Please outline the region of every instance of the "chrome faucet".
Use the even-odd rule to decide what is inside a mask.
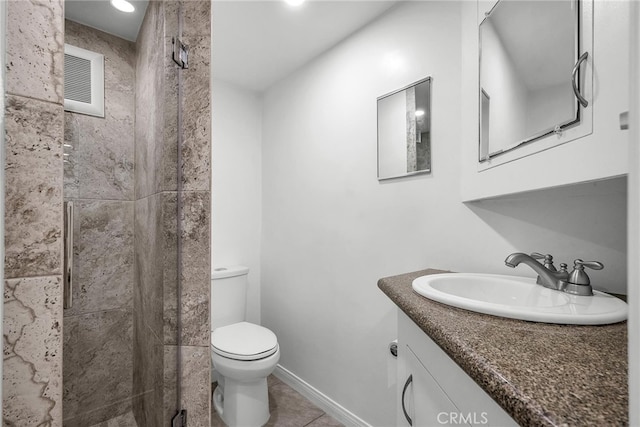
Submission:
[[[596,270],[600,270],[604,267],[602,263],[595,261],[583,261],[577,258],[574,262],[574,269],[569,275],[566,264],[560,264],[560,270],[556,270],[553,264],[551,255],[544,255],[537,253],[530,255],[523,253],[513,253],[506,258],[505,263],[509,267],[514,268],[522,262],[532,268],[538,275],[537,283],[545,287],[575,295],[586,296],[591,296],[593,293],[589,278],[584,271],[584,266]],[[544,265],[537,261],[536,258],[546,260]]]
[[[550,253],[545,255],[537,252],[534,252],[529,255],[533,258],[537,260],[544,260],[540,262],[545,266],[545,268],[553,272],[557,272],[558,271],[553,262],[553,257]],[[543,286],[544,280],[538,275],[536,283]],[[561,270],[566,270],[567,265],[563,263],[564,264],[560,264]]]
[[[569,273],[564,268],[559,271],[553,271],[543,265],[533,257],[524,253],[517,252],[510,255],[506,258],[505,263],[508,267],[514,268],[522,262],[530,267],[539,275],[537,283],[545,287],[556,290],[564,290],[567,281],[569,277]]]

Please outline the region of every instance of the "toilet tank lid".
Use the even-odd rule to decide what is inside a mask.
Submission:
[[[234,266],[229,266],[217,267],[213,269],[212,276],[212,280],[233,277],[248,274],[249,268],[245,266],[238,265]]]

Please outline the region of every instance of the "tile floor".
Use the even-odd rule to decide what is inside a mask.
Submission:
[[[96,424],[90,427],[138,427],[134,417],[133,412],[128,412],[121,415],[103,422]]]
[[[271,374],[268,378],[269,399],[271,416],[266,426],[271,427],[344,427],[343,425],[328,415],[286,384]],[[137,425],[132,412],[127,413],[90,427],[133,427]],[[226,427],[212,407],[211,422],[211,427]]]
[[[272,427],[344,427],[343,425],[328,415],[286,384],[271,374],[268,378],[269,400],[271,416],[269,421],[266,426]],[[224,427],[224,424],[212,407],[211,427]]]

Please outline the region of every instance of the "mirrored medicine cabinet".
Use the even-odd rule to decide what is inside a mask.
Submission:
[[[428,77],[388,94],[382,96],[377,99],[378,172],[378,180],[384,180],[427,173],[431,172],[431,77]]]
[[[567,142],[556,137],[567,130],[579,125],[589,102],[583,93],[585,88],[585,69],[589,55],[582,40],[580,19],[582,4],[581,0],[550,0],[546,1],[526,0],[517,1],[499,0],[485,15],[479,26],[480,59],[479,76],[479,159],[481,163],[545,139],[557,139],[558,143]]]

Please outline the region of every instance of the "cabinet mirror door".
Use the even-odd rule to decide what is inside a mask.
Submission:
[[[577,0],[523,1],[499,0],[479,25],[480,37],[480,89],[479,93],[480,127],[479,137],[480,141],[479,160],[482,162],[548,136],[559,133],[580,123],[581,112],[589,103],[581,96],[581,73],[588,54],[581,51],[580,34],[580,12],[581,2]]]

